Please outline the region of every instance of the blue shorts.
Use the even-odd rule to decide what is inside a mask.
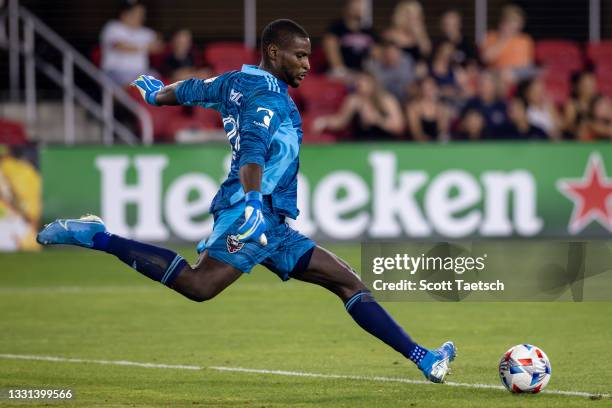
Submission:
[[[266,224],[266,235],[268,243],[265,247],[253,240],[245,243],[239,242],[234,238],[240,225],[244,222],[244,205],[242,204],[219,212],[215,217],[213,232],[206,242],[206,248],[210,257],[231,265],[245,273],[249,273],[255,265],[261,264],[276,274],[284,281],[290,279],[290,274],[296,267],[301,258],[315,247],[314,242],[288,226],[285,221],[285,217],[274,213],[265,202],[263,211]]]

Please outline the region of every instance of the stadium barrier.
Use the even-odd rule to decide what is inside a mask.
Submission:
[[[612,169],[612,145],[563,143],[411,144],[342,144],[330,146],[306,146],[302,147],[298,199],[301,216],[293,223],[302,232],[321,240],[346,241],[412,239],[419,240],[513,238],[609,238],[612,231],[612,178],[606,175],[606,163]],[[208,213],[209,204],[228,171],[231,153],[225,145],[195,146],[107,147],[45,147],[40,152],[45,223],[57,217],[76,217],[88,212],[101,215],[112,232],[149,241],[197,241],[211,233],[212,219]]]

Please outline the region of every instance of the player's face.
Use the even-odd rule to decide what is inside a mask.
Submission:
[[[311,51],[311,44],[308,38],[295,37],[286,48],[280,50],[279,55],[280,68],[283,74],[285,81],[292,87],[297,88],[310,69],[309,58]]]

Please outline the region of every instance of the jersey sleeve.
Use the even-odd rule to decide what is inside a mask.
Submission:
[[[255,94],[246,100],[241,108],[240,117],[240,136],[239,167],[252,163],[257,164],[264,167],[267,153],[273,134],[277,131],[287,113],[286,102],[281,94],[270,91]]]
[[[198,79],[194,78],[182,81],[178,86],[175,92],[178,103],[182,105],[191,106],[199,105],[208,108],[216,109],[223,103],[223,86],[225,74],[220,76],[207,79]]]

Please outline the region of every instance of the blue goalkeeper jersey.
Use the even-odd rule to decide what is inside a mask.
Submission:
[[[239,170],[244,164],[254,163],[263,167],[262,195],[270,195],[272,206],[275,212],[295,219],[299,213],[296,203],[297,195],[297,177],[299,165],[299,149],[302,139],[301,118],[294,102],[288,94],[287,84],[266,71],[254,66],[244,65],[241,71],[231,71],[214,78],[204,80],[190,79],[183,82],[176,88],[176,98],[181,105],[200,106],[217,110],[221,114],[223,123],[232,151],[231,167],[228,177],[222,184],[212,203],[210,211],[213,215],[242,201],[245,195],[239,179]]]

